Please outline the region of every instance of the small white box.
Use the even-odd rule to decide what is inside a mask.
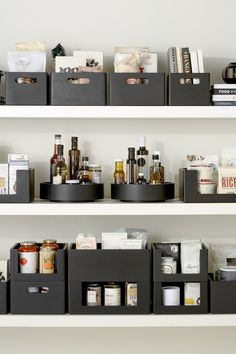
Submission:
[[[28,170],[29,168],[29,159],[28,154],[10,154],[8,155],[9,169],[9,194],[16,194],[16,186],[17,182],[16,179],[17,179],[16,175],[17,175],[16,171],[19,170]]]
[[[7,281],[9,277],[9,260],[0,260],[0,281]]]
[[[8,164],[0,164],[0,194],[8,194],[9,191],[8,186]]]
[[[112,232],[110,233],[102,233],[102,249],[121,249],[121,240],[126,239],[127,239],[127,233],[118,233]]]
[[[185,306],[196,306],[200,305],[200,283],[185,283]]]

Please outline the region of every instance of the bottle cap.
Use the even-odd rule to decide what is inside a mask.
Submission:
[[[77,143],[78,141],[78,137],[73,137],[75,136],[71,137],[71,141]]]
[[[141,136],[140,139],[140,147],[146,147],[146,137],[145,136]]]
[[[123,160],[121,159],[116,159],[113,161],[118,162],[123,162]]]
[[[59,138],[60,139],[61,138],[61,134],[55,134],[55,139]]]
[[[159,160],[160,158],[160,154],[159,156],[158,152],[155,151],[153,155],[152,154],[152,159],[155,160]]]
[[[133,160],[135,159],[135,148],[133,147],[129,147],[128,150],[128,159]]]

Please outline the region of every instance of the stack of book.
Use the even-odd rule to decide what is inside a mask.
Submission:
[[[236,84],[214,84],[216,85],[212,85],[211,89],[212,97],[212,105],[215,106],[236,106]]]
[[[190,51],[188,47],[182,48],[180,48],[172,47],[168,49],[168,60],[169,72],[172,73],[204,73],[203,57],[202,50],[203,49],[199,49],[196,51]],[[193,83],[199,84],[197,83],[199,83],[197,79],[193,79]],[[192,80],[187,81],[186,79],[184,83],[192,83]]]

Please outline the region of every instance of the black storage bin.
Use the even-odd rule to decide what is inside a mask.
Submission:
[[[16,173],[17,180],[16,185],[16,194],[10,194],[0,195],[0,203],[29,203],[33,201],[34,200],[35,186],[35,171],[34,169],[30,169],[28,170],[17,170]]]
[[[68,248],[68,272],[69,304],[69,313],[74,314],[139,314],[150,313],[151,277],[151,249],[139,250],[102,250],[100,243],[97,250],[76,250],[74,244]],[[123,294],[123,300],[120,306],[86,306],[86,285],[93,283],[106,284],[110,281],[125,285],[125,282],[137,283],[138,291],[138,301],[137,306],[125,306],[124,301],[124,291]]]
[[[0,314],[7,314],[9,311],[9,285],[10,281],[8,280],[9,281],[0,282]]]
[[[187,73],[189,74],[181,73],[172,73],[168,75],[168,101],[170,106],[210,106],[210,73]],[[199,79],[199,83],[194,85],[192,79]],[[185,82],[185,84],[181,83],[181,80]]]
[[[236,294],[236,281],[217,281],[213,280],[213,276],[211,273],[209,276],[209,280],[210,302],[210,312],[214,314],[235,314],[236,312],[236,300],[235,302]]]
[[[59,249],[57,250],[56,261],[56,273],[52,274],[42,274],[38,273],[34,274],[23,274],[19,272],[18,249],[20,245],[17,244],[11,248],[10,253],[11,285],[10,300],[11,313],[16,314],[62,314],[66,312],[67,308],[66,304],[67,298],[66,275],[67,273],[66,268],[66,257],[67,245],[58,243]]]
[[[161,261],[162,253],[157,243],[152,244],[153,258],[153,279],[154,283],[153,290],[153,312],[156,314],[201,314],[208,313],[208,252],[207,248],[203,244],[203,249],[200,250],[200,274],[184,274],[180,273],[180,262],[177,262],[177,274],[165,274],[161,272]],[[162,305],[162,286],[176,286],[180,287],[180,306],[166,306]],[[185,283],[200,283],[200,305],[184,305],[184,287]]]
[[[90,202],[94,201],[98,199],[104,199],[104,184],[84,184],[86,185],[78,184],[63,184],[59,185],[48,183],[50,182],[40,183],[40,198],[45,199],[56,202]]]
[[[48,74],[43,72],[6,72],[5,93],[5,99],[7,105],[48,105]],[[30,78],[35,80],[31,83],[18,83],[17,80],[21,78]]]
[[[110,76],[110,105],[113,106],[165,106],[165,73],[111,73]],[[129,84],[129,79],[133,82],[138,79],[141,79],[135,84]]]
[[[106,73],[51,73],[51,84],[50,103],[51,105],[72,106],[102,106],[106,105]],[[86,84],[82,79],[88,79]]]
[[[140,185],[136,184],[111,184],[111,198],[127,202],[164,202],[165,200],[174,199],[175,197],[175,184],[167,182],[159,185],[149,184],[144,184]]]
[[[188,170],[185,168],[179,170],[179,196],[180,200],[186,203],[232,203],[236,202],[236,194],[202,194],[198,193],[197,188],[197,170]]]

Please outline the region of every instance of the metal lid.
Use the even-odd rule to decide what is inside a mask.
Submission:
[[[19,244],[22,246],[29,246],[36,245],[36,242],[34,241],[24,241]]]
[[[43,243],[49,244],[53,243],[57,243],[58,242],[54,239],[45,239],[47,240],[43,240]]]

